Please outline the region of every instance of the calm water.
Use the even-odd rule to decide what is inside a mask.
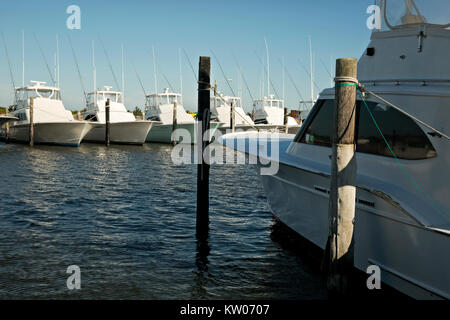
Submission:
[[[76,148],[10,145],[0,144],[0,191],[1,195],[0,220],[0,298],[39,298],[176,299],[306,299],[327,297],[325,282],[315,267],[294,251],[285,248],[282,241],[277,239],[275,222],[271,215],[255,168],[247,165],[213,166],[211,170],[211,196],[209,254],[199,254],[195,237],[196,181],[196,165],[174,166],[170,161],[171,146],[147,145],[143,147],[86,145]],[[81,290],[69,291],[66,286],[66,267],[76,264],[81,268]]]

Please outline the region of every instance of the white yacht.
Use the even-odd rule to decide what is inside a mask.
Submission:
[[[284,104],[284,100],[275,99],[274,95],[269,95],[269,97],[265,97],[261,99],[254,101],[254,123],[256,124],[256,128],[260,131],[279,131],[284,132],[285,128],[284,121],[285,115]],[[287,118],[288,133],[296,133],[300,127],[300,125],[293,117],[289,116]]]
[[[34,97],[33,110],[34,136],[34,143],[39,144],[46,144],[70,146],[79,146],[82,140],[92,127],[88,122],[75,120],[71,112],[64,107],[60,94],[60,89],[55,87],[45,86],[45,82],[35,81],[31,81],[32,85],[16,88],[15,103],[10,109],[10,115],[19,119],[10,123],[9,141],[24,142],[29,142],[30,104],[30,98]]]
[[[168,88],[164,88],[164,92],[147,95],[146,100],[145,119],[153,121],[153,125],[147,137],[147,142],[151,142],[170,143],[172,140],[174,102],[177,103],[176,115],[177,117],[177,129],[184,129],[188,131],[191,138],[190,141],[185,141],[183,142],[192,144],[196,142],[196,131],[197,122],[195,118],[184,109],[181,94],[170,92]],[[223,123],[211,121],[210,124],[210,128],[214,131]],[[176,141],[180,143],[184,141]]]
[[[223,123],[222,129],[229,129],[231,121],[231,113],[232,105],[234,106],[235,114],[234,119],[235,127],[238,129],[242,129],[246,130],[249,129],[254,128],[255,125],[252,119],[247,115],[242,107],[241,102],[241,98],[238,97],[226,96],[221,93],[216,94],[218,95],[211,97],[211,113],[212,119],[216,120]]]
[[[414,298],[435,298],[450,299],[450,143],[448,135],[450,131],[450,63],[447,55],[450,50],[450,5],[431,1],[382,1],[384,22],[382,30],[373,32],[370,44],[358,63],[358,79],[368,90],[365,97],[367,108],[359,96],[357,103],[356,145],[357,175],[356,215],[354,224],[354,267],[366,272],[368,265],[379,265],[383,282]],[[322,249],[326,246],[328,231],[328,204],[329,200],[331,141],[333,121],[334,89],[326,89],[320,95],[308,118],[295,137],[291,135],[280,139],[279,166],[278,174],[261,177],[272,212],[279,220]],[[415,117],[408,116],[372,95],[369,90]],[[247,134],[231,134],[224,137],[224,141],[232,139],[253,139]],[[384,141],[368,110],[372,113],[389,146]]]
[[[255,124],[261,124],[281,126],[284,125],[284,101],[279,99],[275,99],[274,95],[269,95],[269,97],[265,97],[261,99],[254,101],[255,110],[254,115],[254,119]],[[293,118],[289,116],[288,119],[288,126],[298,126],[297,121]]]
[[[136,120],[134,113],[128,112],[123,103],[122,93],[117,91],[111,91],[111,87],[105,85],[104,90],[96,90],[87,94],[87,111],[82,113],[83,119],[92,123],[93,128],[86,136],[84,141],[88,142],[101,143],[105,143],[106,127],[106,119],[105,106],[108,98],[110,102],[110,142],[117,144],[129,144],[140,145],[144,144],[148,133],[152,125],[152,121],[146,121]]]

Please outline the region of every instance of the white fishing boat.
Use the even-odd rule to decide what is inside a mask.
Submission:
[[[92,125],[92,130],[88,133],[83,141],[97,143],[104,143],[106,132],[106,114],[105,109],[106,103],[109,99],[110,111],[110,142],[116,144],[123,144],[140,145],[144,144],[148,133],[152,125],[152,121],[136,120],[135,115],[127,110],[123,103],[122,93],[118,91],[111,91],[111,87],[105,85],[104,90],[96,90],[87,94],[87,101],[86,112],[82,113],[83,119],[89,121]]]
[[[10,115],[19,119],[10,123],[9,137],[10,141],[23,142],[29,142],[30,108],[30,98],[34,98],[33,109],[34,139],[34,143],[39,144],[46,144],[70,146],[79,146],[82,140],[92,127],[88,122],[74,120],[72,113],[64,107],[60,94],[60,89],[56,87],[45,86],[45,82],[35,81],[30,81],[33,85],[21,87],[16,89],[16,100],[14,104],[10,109]]]
[[[231,119],[231,114],[233,108],[234,110],[234,123],[236,129],[247,130],[255,128],[255,125],[251,117],[247,115],[242,107],[240,97],[226,96],[219,92],[216,96],[211,97],[211,117],[218,122],[223,123],[223,126],[219,129],[224,130],[230,129]]]
[[[174,104],[177,103],[176,110],[176,129],[182,129],[186,130],[190,137],[189,141],[183,141],[180,137],[177,142],[189,143],[192,144],[196,143],[196,135],[198,122],[194,117],[185,110],[182,101],[182,96],[177,93],[170,92],[166,87],[162,93],[151,94],[146,97],[145,119],[152,121],[153,125],[147,137],[147,142],[171,143],[172,141],[173,122],[174,110]],[[213,134],[216,129],[223,124],[220,122],[211,121],[210,124],[211,134]]]
[[[381,1],[384,21],[382,30],[373,32],[370,44],[358,63],[358,81],[367,88],[365,102],[359,97],[357,103],[356,145],[357,175],[356,213],[354,225],[354,266],[365,272],[370,265],[377,265],[381,270],[381,281],[412,297],[450,299],[450,165],[449,119],[450,115],[450,64],[448,58],[450,47],[450,8],[447,2],[408,1]],[[331,138],[333,125],[334,89],[326,89],[322,93],[296,137],[286,136],[279,140],[280,158],[273,158],[279,165],[278,174],[261,177],[273,214],[286,225],[321,248],[325,249],[328,233],[328,210],[330,179]],[[224,137],[224,141],[235,139],[258,139],[244,134],[231,134]]]
[[[277,129],[284,132],[284,125],[287,125],[291,131],[296,132],[300,126],[296,120],[291,116],[287,116],[286,123],[285,122],[285,112],[284,99],[276,99],[275,95],[271,94],[270,87],[271,87],[270,76],[270,64],[269,51],[267,42],[265,38],[267,69],[267,96],[263,96],[265,90],[262,90],[261,98],[253,101],[254,111],[254,123],[261,129],[270,129],[268,130]],[[283,79],[283,95],[284,93],[284,77]],[[284,63],[283,65],[283,72],[284,70]]]
[[[254,115],[254,120],[255,124],[260,125],[284,126],[284,100],[279,99],[275,99],[275,95],[269,95],[269,97],[264,97],[260,99],[254,101],[255,110]],[[295,126],[299,127],[297,121],[292,117],[288,115],[287,122],[287,126]]]

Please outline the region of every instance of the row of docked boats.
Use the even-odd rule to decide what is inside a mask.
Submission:
[[[133,113],[128,111],[123,102],[123,94],[119,91],[111,91],[112,87],[105,86],[103,90],[96,90],[87,94],[85,111],[81,113],[79,118],[75,119],[71,111],[65,109],[61,96],[60,88],[45,85],[45,82],[31,81],[31,85],[17,88],[15,92],[15,104],[9,108],[11,119],[8,138],[10,141],[23,142],[29,142],[30,108],[31,97],[33,101],[33,112],[34,142],[38,144],[48,144],[70,146],[79,146],[81,142],[104,143],[106,131],[106,104],[109,103],[110,113],[110,143],[141,145],[148,142],[172,143],[172,136],[174,117],[174,110],[176,110],[176,128],[186,129],[190,134],[192,140],[183,142],[196,143],[196,128],[197,120],[189,113],[184,108],[181,94],[170,92],[167,88],[161,93],[146,95],[146,106],[144,114],[144,120],[138,120]],[[255,122],[242,108],[240,98],[225,96],[220,93],[211,98],[211,123],[210,127],[213,132],[218,129],[224,131],[230,127],[231,115],[234,111],[235,129],[252,130],[269,130],[283,127],[285,120],[283,100],[277,100],[272,96],[256,101]],[[288,117],[288,125],[291,130],[297,131],[299,124],[294,118]]]

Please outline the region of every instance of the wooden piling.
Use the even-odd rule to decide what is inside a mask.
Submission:
[[[105,107],[105,144],[108,148],[110,145],[110,99],[107,99]]]
[[[230,128],[232,132],[235,132],[235,103],[233,102],[231,102],[230,115]]]
[[[173,116],[172,133],[172,145],[175,146],[176,146],[177,142],[176,137],[175,139],[174,133],[177,127],[177,102],[174,102],[173,107]]]
[[[210,129],[210,57],[200,57],[199,65],[198,98],[198,120],[201,124],[201,135],[197,134],[197,145],[199,157],[198,160],[199,161],[197,173],[197,206],[196,229],[196,237],[200,240],[205,240],[208,238],[209,228],[209,172],[210,168],[203,156],[205,150],[209,143],[209,139],[204,141],[205,132]]]
[[[33,147],[34,145],[34,98],[32,97],[30,97],[29,106],[29,146]]]
[[[284,119],[285,133],[288,133],[288,108],[285,107],[284,110]]]
[[[334,122],[331,171],[329,211],[329,233],[326,254],[328,254],[328,275],[327,284],[330,292],[340,294],[348,293],[351,284],[350,275],[353,268],[353,238],[356,190],[355,186],[356,174],[355,143],[356,86],[347,80],[357,78],[357,60],[352,58],[337,59],[336,68],[336,76]]]

